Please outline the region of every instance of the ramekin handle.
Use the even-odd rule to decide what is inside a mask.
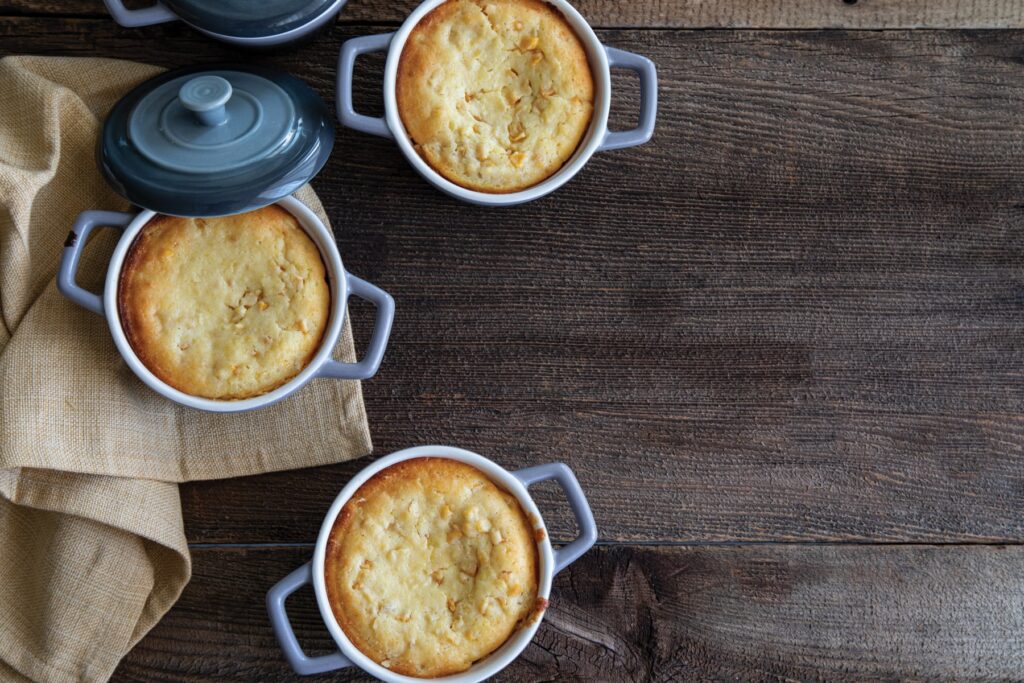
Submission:
[[[57,276],[57,285],[60,292],[73,302],[99,315],[104,315],[104,310],[102,297],[79,286],[75,280],[80,259],[89,234],[97,227],[110,227],[122,230],[136,217],[132,213],[89,210],[81,213],[77,218],[66,240]]]
[[[579,536],[569,544],[554,551],[555,569],[556,574],[575,561],[595,544],[598,534],[595,520],[585,495],[577,479],[571,469],[563,463],[550,463],[512,472],[513,476],[527,487],[536,482],[554,479],[562,488],[567,498],[579,528]]]
[[[655,125],[657,108],[657,79],[656,68],[653,62],[644,56],[615,48],[604,46],[611,67],[622,67],[636,72],[640,78],[640,115],[638,127],[625,131],[608,131],[597,151],[602,151],[618,149],[640,145],[649,141],[652,137]]]
[[[373,303],[377,309],[373,332],[363,359],[355,363],[344,363],[329,358],[319,369],[317,376],[341,379],[367,379],[375,375],[379,368],[388,343],[393,322],[395,307],[394,300],[388,293],[364,280],[346,273],[349,296],[354,295]]]
[[[128,27],[139,27],[164,23],[176,20],[180,18],[159,1],[147,8],[132,10],[127,8],[121,0],[103,0],[109,12],[119,26]]]
[[[346,126],[367,133],[387,138],[393,137],[384,117],[373,117],[357,113],[354,109],[352,98],[352,83],[356,58],[361,54],[386,51],[394,35],[393,33],[377,34],[350,39],[342,45],[339,57],[336,80],[336,105],[339,121]]]
[[[270,589],[267,594],[267,608],[273,630],[286,659],[296,673],[302,676],[328,672],[353,666],[352,662],[340,652],[318,657],[308,657],[299,644],[287,615],[285,604],[286,599],[299,588],[312,582],[312,563],[309,562],[292,572]]]

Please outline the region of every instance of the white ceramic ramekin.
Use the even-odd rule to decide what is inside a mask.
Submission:
[[[141,362],[128,341],[121,324],[117,302],[117,292],[122,267],[129,248],[144,225],[157,214],[145,209],[138,214],[106,211],[86,211],[79,215],[66,242],[57,280],[59,290],[72,301],[106,318],[116,347],[130,368],[150,388],[169,399],[186,406],[213,412],[240,412],[266,407],[289,396],[315,377],[346,379],[367,379],[377,372],[386,349],[394,314],[394,302],[391,296],[377,287],[345,272],[334,237],[321,220],[299,200],[289,196],[274,203],[293,215],[318,246],[325,264],[331,289],[331,311],[320,347],[313,359],[300,373],[283,385],[265,394],[243,400],[217,400],[193,396],[175,389],[158,378]],[[357,363],[342,363],[330,357],[339,339],[350,294],[365,299],[376,305],[375,326],[364,358]],[[111,227],[124,231],[110,259],[102,295],[87,291],[76,284],[75,277],[82,252],[89,234],[97,227]]]
[[[586,163],[595,152],[635,146],[647,142],[653,134],[657,107],[657,82],[655,65],[646,57],[603,45],[587,22],[567,0],[546,0],[560,11],[582,41],[587,53],[594,81],[594,111],[589,129],[574,153],[559,171],[538,184],[517,192],[498,194],[470,190],[448,180],[436,171],[416,152],[399,115],[396,97],[396,79],[401,54],[408,36],[421,19],[446,0],[426,0],[414,10],[396,32],[355,38],[344,43],[340,51],[336,89],[336,107],[341,124],[367,133],[394,139],[410,163],[426,180],[445,193],[470,203],[488,206],[505,206],[519,204],[545,196],[570,180]],[[352,99],[352,80],[356,57],[362,54],[387,51],[383,88],[385,117],[379,118],[358,114],[354,109]],[[612,92],[610,67],[622,67],[636,72],[640,78],[640,122],[636,129],[614,132],[607,130]]]
[[[477,454],[463,449],[440,446],[423,446],[403,450],[380,459],[362,470],[343,488],[330,507],[321,527],[312,560],[285,577],[267,593],[267,608],[275,634],[290,665],[299,675],[309,675],[354,666],[388,683],[416,683],[428,680],[444,683],[475,683],[496,674],[514,660],[529,644],[540,624],[543,613],[519,629],[499,649],[460,674],[430,679],[424,679],[396,674],[367,657],[350,642],[334,616],[327,595],[324,570],[326,546],[335,521],[343,506],[362,485],[378,472],[401,461],[423,457],[439,457],[452,459],[474,466],[515,497],[538,529],[543,531],[538,542],[539,557],[538,598],[548,601],[554,575],[576,560],[594,544],[597,538],[596,524],[584,494],[573,472],[563,463],[551,463],[512,472]],[[320,657],[307,657],[296,639],[285,609],[285,599],[299,588],[312,582],[321,617],[340,651]],[[532,483],[554,479],[564,490],[581,532],[576,539],[560,549],[553,549],[543,520],[527,489]]]

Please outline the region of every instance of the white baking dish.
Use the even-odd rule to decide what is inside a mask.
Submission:
[[[74,302],[106,318],[115,345],[129,367],[147,386],[169,399],[186,406],[213,412],[240,412],[266,407],[291,395],[315,377],[346,379],[365,379],[374,375],[380,366],[389,337],[394,314],[394,302],[391,296],[377,287],[345,272],[334,237],[321,220],[299,200],[289,196],[274,202],[293,215],[318,246],[326,268],[331,290],[331,309],[328,325],[316,355],[302,371],[283,385],[265,394],[241,400],[217,400],[188,395],[163,382],[142,363],[130,345],[123,329],[118,310],[118,288],[121,272],[128,250],[142,228],[157,214],[151,210],[144,210],[136,214],[105,211],[86,211],[78,217],[65,245],[57,281],[59,290]],[[332,359],[331,355],[340,336],[350,294],[372,302],[377,310],[374,330],[364,358],[357,363],[343,363]],[[77,285],[75,278],[82,250],[90,232],[99,227],[111,227],[124,231],[109,261],[102,295],[90,292]]]
[[[653,136],[657,106],[657,81],[655,65],[647,57],[603,45],[587,22],[567,0],[548,0],[549,4],[559,10],[581,40],[586,50],[594,83],[594,107],[590,127],[575,152],[559,170],[542,182],[517,192],[498,194],[467,189],[449,180],[433,169],[416,151],[398,112],[396,89],[398,66],[406,40],[415,27],[427,14],[446,0],[426,0],[414,10],[396,32],[355,38],[343,43],[339,58],[336,89],[336,109],[341,124],[363,132],[394,139],[409,162],[428,182],[453,197],[475,204],[489,206],[509,206],[537,199],[559,188],[579,172],[595,152],[630,147],[646,143]],[[387,51],[383,83],[384,117],[371,117],[355,112],[352,100],[352,80],[356,57],[362,54]],[[640,122],[635,129],[624,131],[608,131],[608,120],[612,95],[610,67],[622,67],[636,72],[640,78]]]
[[[554,576],[585,553],[597,540],[597,528],[587,500],[573,472],[564,464],[552,463],[511,472],[482,456],[463,449],[440,446],[422,446],[399,451],[374,462],[351,479],[332,503],[321,526],[312,560],[285,577],[267,593],[267,606],[273,628],[287,660],[298,674],[305,676],[354,666],[387,683],[413,683],[429,680],[441,683],[475,683],[495,675],[515,659],[529,645],[543,618],[543,613],[520,628],[498,649],[466,671],[455,675],[426,679],[396,674],[367,657],[352,644],[335,618],[328,599],[324,573],[327,542],[337,517],[352,495],[375,474],[396,463],[415,458],[428,457],[449,458],[474,466],[515,497],[538,530],[539,570],[538,599],[549,600]],[[329,655],[311,658],[304,653],[296,638],[285,609],[285,599],[299,588],[312,583],[321,616],[339,651]],[[542,517],[527,489],[533,483],[552,479],[558,482],[566,494],[580,531],[576,539],[560,549],[553,549]]]

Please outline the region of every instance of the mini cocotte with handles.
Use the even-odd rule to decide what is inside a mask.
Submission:
[[[300,80],[283,73],[261,67],[225,65],[170,71],[142,84],[115,105],[105,122],[98,150],[102,171],[116,191],[146,209],[136,214],[105,211],[86,211],[78,217],[67,240],[58,273],[58,288],[68,299],[106,318],[116,347],[132,370],[150,388],[171,400],[190,407],[215,412],[238,412],[262,408],[288,397],[314,378],[367,379],[377,372],[385,352],[394,315],[394,300],[385,291],[345,271],[333,235],[318,216],[291,195],[322,168],[334,144],[333,124],[324,102]],[[218,400],[189,395],[165,383],[142,363],[128,341],[117,307],[117,289],[127,252],[140,231],[158,213],[181,216],[223,216],[275,204],[292,215],[319,248],[332,292],[328,324],[315,356],[295,377],[268,393],[240,400]],[[376,306],[375,326],[363,360],[345,364],[330,358],[342,331],[348,296],[364,298]],[[101,226],[124,231],[111,257],[102,295],[86,291],[75,283],[75,273],[89,232]]]
[[[327,544],[336,519],[349,499],[373,476],[397,463],[416,458],[428,457],[452,459],[475,467],[501,488],[514,496],[538,532],[537,546],[539,551],[538,598],[548,601],[554,576],[583,555],[597,540],[597,527],[585,495],[573,472],[563,463],[550,463],[511,472],[479,454],[463,449],[443,446],[422,446],[399,451],[374,462],[354,476],[340,492],[328,510],[320,529],[312,560],[278,582],[267,594],[267,608],[275,634],[290,665],[299,675],[311,675],[355,666],[387,683],[415,683],[424,679],[397,674],[370,659],[353,645],[336,619],[328,598],[324,574]],[[297,641],[285,608],[285,600],[300,588],[312,583],[321,618],[340,651],[315,658],[307,656]],[[543,518],[527,489],[536,482],[555,480],[565,493],[579,529],[578,538],[561,548],[553,549]],[[543,618],[542,612],[538,618],[528,620],[502,646],[462,673],[429,679],[443,683],[475,683],[495,675],[513,661],[529,645]]]
[[[340,122],[347,127],[394,140],[412,166],[430,183],[443,192],[463,201],[484,206],[509,206],[540,198],[561,187],[580,171],[594,153],[645,144],[653,136],[657,111],[657,81],[656,68],[652,61],[640,55],[603,45],[587,22],[567,0],[546,0],[559,11],[584,44],[594,81],[594,109],[590,126],[575,152],[558,171],[542,182],[517,192],[494,194],[467,189],[449,180],[432,168],[416,151],[398,112],[396,85],[399,62],[408,36],[423,18],[446,0],[426,0],[414,10],[396,32],[359,37],[346,41],[342,46],[339,56],[336,89],[336,108]],[[355,62],[358,55],[387,51],[383,81],[384,117],[373,117],[357,113],[353,107],[352,86]],[[612,94],[610,67],[621,67],[636,72],[640,78],[640,121],[636,128],[624,131],[608,131],[608,121]]]

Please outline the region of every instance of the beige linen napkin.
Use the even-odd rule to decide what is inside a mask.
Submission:
[[[77,213],[87,209],[126,210],[127,202],[108,189],[95,166],[94,147],[106,111],[131,88],[160,71],[153,66],[103,59],[10,57],[0,60],[0,392],[0,680],[89,681],[108,679],[119,660],[171,607],[190,577],[190,564],[176,482],[236,476],[337,462],[367,454],[371,446],[359,382],[316,379],[298,394],[270,408],[244,414],[215,415],[183,408],[157,395],[137,380],[117,353],[104,319],[72,304],[57,292],[54,278],[64,240]],[[79,271],[79,283],[98,292],[117,234],[103,229],[88,246]],[[355,360],[348,322],[336,354],[342,360]],[[327,221],[316,195],[306,186],[296,195]]]

